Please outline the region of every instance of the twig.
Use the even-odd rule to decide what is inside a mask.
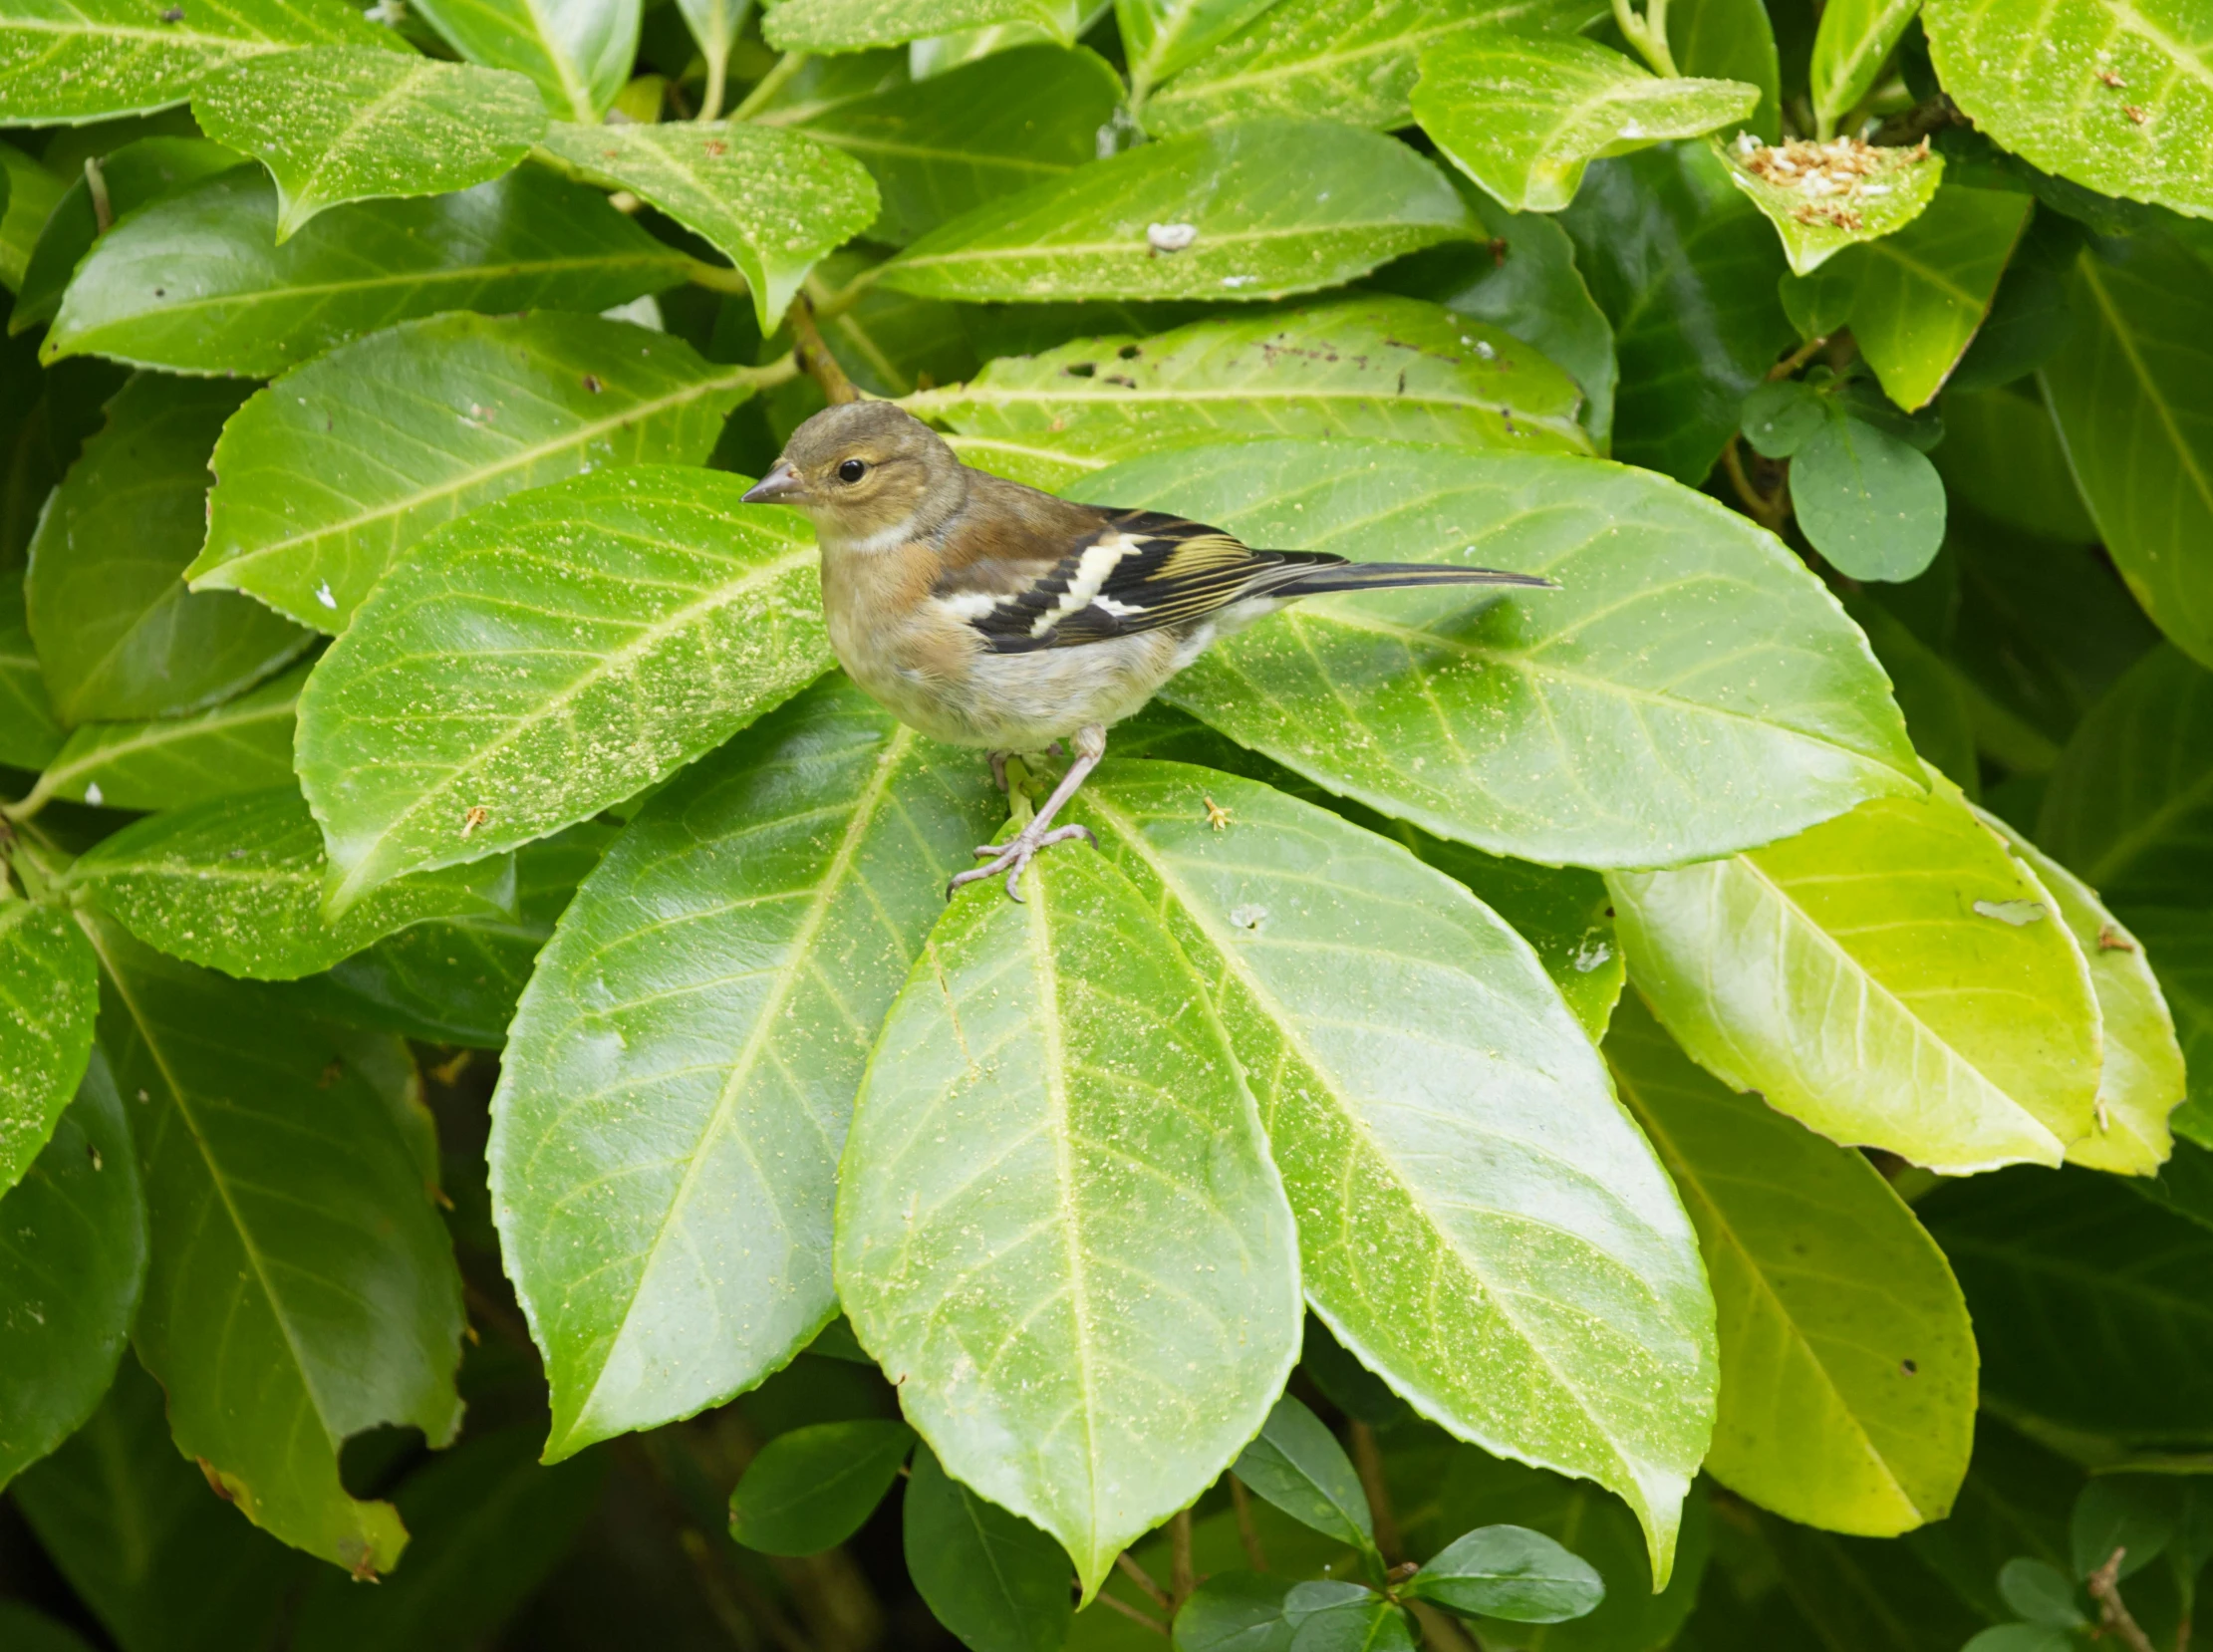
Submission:
[[[746,120],[788,82],[807,61],[806,53],[785,53],[751,90],[729,116],[732,123]]]
[[[845,314],[869,291],[887,265],[874,263],[858,271],[847,284],[830,297],[815,303],[815,314],[818,321],[826,324]]]
[[[1723,452],[1723,464],[1733,486],[1749,515],[1772,532],[1780,533],[1787,516],[1782,488],[1773,496],[1761,493],[1752,483],[1743,466],[1739,448],[1739,436],[1733,434]]]
[[[95,213],[98,233],[104,234],[113,226],[114,216],[112,205],[102,166],[98,157],[87,156],[84,162],[84,173],[88,190]]]
[[[693,118],[697,124],[713,123],[718,117],[726,88],[728,47],[720,51],[707,53],[706,80],[699,111]]]
[[[1096,1598],[1098,1602],[1142,1625],[1165,1638],[1171,1638],[1171,1629],[1167,1624],[1134,1606],[1102,1591]]]
[[[2101,1626],[2114,1635],[2132,1652],[2157,1652],[2156,1648],[2125,1606],[2118,1590],[2118,1571],[2126,1552],[2125,1547],[2116,1547],[2106,1561],[2086,1578],[2086,1588],[2099,1605]]]
[[[1263,1572],[1267,1569],[1264,1555],[1252,1516],[1250,1496],[1243,1484],[1233,1473],[1229,1480],[1241,1541],[1252,1569]]]
[[[731,267],[713,264],[702,260],[690,259],[686,269],[687,278],[691,283],[714,291],[734,295],[742,295],[750,292],[750,285],[742,273]]]
[[[1423,1600],[1402,1601],[1413,1613],[1422,1629],[1421,1644],[1438,1652],[1484,1652],[1481,1644],[1465,1623],[1458,1622]]]
[[[797,341],[793,358],[800,370],[815,378],[831,405],[860,401],[860,396],[824,342],[816,323],[811,299],[803,292],[796,296],[786,317]]]
[[[1668,44],[1666,32],[1667,0],[1646,0],[1646,10],[1642,18],[1637,15],[1632,0],[1611,0],[1614,19],[1621,32],[1646,60],[1656,74],[1672,79],[1679,75]]]
[[[1378,1546],[1386,1563],[1394,1563],[1403,1558],[1402,1543],[1389,1496],[1380,1450],[1373,1428],[1367,1423],[1356,1420],[1351,1425],[1352,1453],[1356,1469],[1369,1504]]]
[[[1173,1516],[1169,1525],[1171,1552],[1171,1593],[1174,1610],[1179,1610],[1197,1588],[1197,1580],[1193,1550],[1193,1524],[1190,1512],[1187,1508]]]
[[[1173,1602],[1170,1596],[1126,1549],[1117,1555],[1115,1565],[1149,1597],[1165,1610],[1173,1610]]]
[[[1766,375],[1768,382],[1775,382],[1791,377],[1829,344],[1829,336],[1823,335],[1810,340],[1774,366]]]

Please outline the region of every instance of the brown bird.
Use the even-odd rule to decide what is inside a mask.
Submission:
[[[891,403],[861,402],[831,406],[796,428],[772,469],[743,498],[795,506],[817,527],[829,640],[849,676],[904,722],[940,740],[986,749],[1002,785],[1004,758],[1067,740],[1073,761],[1050,797],[1012,841],[974,850],[990,864],[957,874],[948,890],[1005,871],[1009,896],[1028,861],[1045,846],[1092,834],[1083,826],[1052,827],[1052,820],[1104,754],[1107,728],[1136,710],[1216,639],[1304,596],[1381,588],[1457,584],[1550,587],[1544,578],[1468,567],[1352,562],[1333,554],[1249,548],[1221,529],[1165,514],[1074,503],[965,465],[940,435]]]

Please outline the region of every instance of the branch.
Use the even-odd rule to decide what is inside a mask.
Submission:
[[[1251,1568],[1257,1571],[1265,1571],[1267,1567],[1257,1531],[1253,1521],[1250,1497],[1243,1483],[1234,1475],[1228,1476],[1241,1541]]]
[[[1186,1509],[1174,1515],[1170,1522],[1172,1612],[1181,1608],[1198,1586],[1193,1551],[1193,1528],[1190,1511]]]
[[[1787,484],[1772,495],[1763,494],[1752,483],[1744,468],[1740,451],[1739,437],[1733,433],[1722,455],[1724,468],[1748,515],[1772,532],[1780,534],[1788,514],[1785,504]]]
[[[1356,1420],[1351,1423],[1352,1454],[1357,1472],[1370,1507],[1378,1546],[1386,1563],[1395,1563],[1404,1557],[1402,1543],[1389,1496],[1380,1450],[1373,1428],[1367,1423]]]
[[[1171,1597],[1127,1550],[1117,1554],[1115,1565],[1149,1597],[1165,1610],[1172,1609]]]
[[[803,292],[796,296],[786,318],[797,341],[793,359],[799,370],[813,376],[832,405],[859,401],[861,397],[826,345],[816,324],[812,300]]]
[[[1095,1597],[1097,1602],[1111,1608],[1164,1638],[1171,1638],[1171,1630],[1167,1624],[1110,1594],[1102,1592]]]
[[[2127,1549],[2116,1547],[2106,1561],[2086,1578],[2086,1588],[2099,1605],[2101,1626],[2133,1652],[2158,1652],[2153,1644],[2123,1603],[2118,1588],[2118,1571]]]

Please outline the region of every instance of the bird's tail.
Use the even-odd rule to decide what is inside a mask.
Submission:
[[[1557,589],[1556,582],[1537,576],[1474,567],[1416,563],[1354,562],[1333,559],[1329,564],[1307,566],[1282,584],[1271,584],[1267,596],[1286,599],[1340,592],[1439,585],[1488,585],[1547,589]]]

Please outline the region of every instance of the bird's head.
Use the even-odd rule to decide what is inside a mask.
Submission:
[[[831,406],[810,417],[793,432],[773,468],[742,497],[748,502],[773,502],[795,506],[847,544],[880,537],[891,540],[922,534],[959,508],[966,498],[966,469],[944,439],[915,417],[890,403],[865,401]]]

